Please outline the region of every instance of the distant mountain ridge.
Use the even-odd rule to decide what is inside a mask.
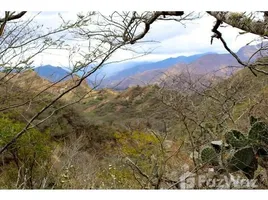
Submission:
[[[228,76],[238,70],[242,67],[232,55],[228,53],[223,54],[211,53],[204,54],[199,54],[196,58],[194,54],[193,56],[192,62],[187,63],[185,62],[178,62],[165,68],[159,69],[155,68],[151,69],[148,68],[142,72],[138,72],[131,76],[125,77],[122,78],[122,73],[116,76],[114,76],[103,81],[102,87],[106,87],[111,88],[115,87],[119,89],[125,89],[129,87],[137,85],[158,84],[160,79],[164,79],[171,75],[179,74],[186,70],[194,74],[198,75],[210,73],[214,73],[218,76]],[[241,48],[237,52],[237,54],[241,60],[247,62],[250,57],[255,53],[260,46],[260,44],[256,45],[247,45]],[[262,56],[266,56],[267,52],[262,52],[256,53],[250,61],[253,61],[262,55]]]
[[[111,82],[126,78],[130,76],[132,76],[138,73],[141,73],[149,70],[153,70],[164,69],[169,67],[178,63],[184,63],[188,64],[201,57],[206,54],[195,54],[197,55],[187,56],[181,56],[174,58],[170,58],[156,62],[144,63],[140,65],[135,66],[121,71],[114,75],[104,80],[104,83],[101,85],[109,84],[109,82]]]
[[[69,77],[63,78],[70,73],[70,72],[65,69],[61,68],[62,67],[57,67],[49,65],[45,65],[35,68],[34,70],[39,76],[48,80],[52,82],[56,82],[64,78],[63,80],[68,80],[71,78]]]
[[[216,71],[218,75],[222,76],[230,73],[227,67],[230,66],[242,67],[233,56],[229,54],[205,53],[203,54],[198,54],[190,56],[181,56],[174,58],[170,58],[163,60],[155,62],[130,62],[125,64],[126,67],[121,63],[117,66],[122,68],[121,72],[118,68],[116,73],[111,73],[112,75],[102,80],[99,88],[108,88],[123,89],[127,88],[131,86],[140,85],[153,84],[159,82],[159,79],[163,78],[164,76],[181,73],[182,71],[186,69],[191,71],[191,73],[200,74],[204,74]],[[56,67],[49,65],[44,65],[46,66],[41,66],[34,69],[37,74],[42,77],[52,82],[58,81],[71,72],[66,69],[60,67]],[[240,48],[237,52],[237,54],[242,61],[247,61],[252,54],[257,50],[258,45],[247,45]],[[88,78],[87,81],[90,86],[92,86],[95,78],[93,73],[93,76]],[[102,77],[98,76],[97,81],[103,77],[103,71],[106,71],[101,69],[100,72]],[[261,56],[259,52],[254,56],[253,60]],[[63,80],[69,80],[72,77],[69,77]],[[116,65],[112,66],[115,70]]]

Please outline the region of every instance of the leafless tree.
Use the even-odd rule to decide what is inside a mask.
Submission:
[[[79,14],[76,21],[72,23],[63,19],[63,24],[57,29],[51,32],[42,35],[32,36],[33,30],[30,30],[27,35],[22,33],[22,39],[26,38],[24,42],[20,45],[16,45],[15,41],[21,43],[21,38],[15,36],[12,41],[12,33],[17,30],[21,33],[21,28],[15,24],[13,29],[11,29],[11,33],[7,32],[8,28],[7,26],[3,42],[9,42],[5,48],[2,44],[3,50],[3,54],[1,58],[6,60],[1,62],[6,65],[12,63],[8,71],[2,78],[5,83],[14,78],[15,74],[9,76],[14,68],[14,60],[18,60],[16,66],[26,63],[28,63],[24,65],[28,66],[31,59],[37,54],[53,46],[59,48],[63,48],[64,39],[72,38],[76,39],[77,44],[68,48],[70,52],[69,60],[72,67],[72,72],[55,83],[50,84],[49,86],[39,92],[32,98],[22,103],[9,105],[1,109],[2,111],[17,108],[26,105],[30,105],[41,94],[57,84],[65,78],[79,71],[83,72],[82,76],[70,86],[64,90],[61,90],[60,94],[50,102],[46,103],[46,105],[30,118],[26,120],[27,124],[24,129],[19,132],[15,137],[0,150],[0,154],[12,144],[22,135],[28,130],[35,127],[34,121],[44,112],[65,95],[81,85],[84,80],[94,73],[101,67],[106,64],[113,53],[119,49],[126,49],[131,50],[129,45],[136,43],[145,36],[149,30],[152,23],[158,20],[167,20],[169,16],[178,17],[173,20],[182,21],[194,18],[191,13],[184,16],[184,12],[147,12],[143,13],[131,12],[122,12],[124,13],[115,12],[108,16],[105,16],[100,13],[92,12],[83,14]],[[21,53],[30,50],[37,50],[36,44],[40,49],[31,55],[25,61],[21,59]],[[19,48],[20,52],[13,53],[11,58],[7,59],[9,54],[9,50],[13,50]],[[25,29],[28,29],[30,21],[28,21],[20,26]],[[61,32],[56,40],[48,36]],[[27,44],[34,44],[35,46],[30,46]]]
[[[224,39],[222,33],[218,29],[222,23],[226,23],[226,24],[239,29],[243,31],[239,34],[251,33],[260,36],[260,38],[264,40],[267,39],[267,11],[259,12],[239,12],[241,13],[233,12],[221,12],[209,11],[208,14],[212,16],[216,19],[216,23],[213,27],[212,31],[214,34],[211,39],[211,45],[214,38],[220,39],[225,49],[237,60],[239,64],[245,67],[248,67],[255,76],[257,76],[256,72],[260,72],[268,75],[267,71],[259,68],[260,65],[256,63],[252,63],[253,57],[258,54],[262,55],[267,56],[267,44],[261,44],[247,61],[244,61],[235,53],[228,47],[228,45]],[[268,64],[265,62],[261,62],[262,66],[266,66]]]
[[[108,16],[97,12],[79,13],[76,20],[72,22],[66,21],[62,17],[62,25],[56,29],[44,32],[44,29],[39,25],[33,26],[34,18],[24,21],[16,21],[22,19],[26,12],[24,11],[19,13],[7,11],[2,19],[0,19],[0,67],[2,71],[0,78],[0,84],[4,87],[5,95],[1,96],[0,100],[5,103],[0,109],[2,112],[15,109],[25,118],[26,126],[1,148],[0,155],[11,146],[19,138],[29,130],[42,123],[57,111],[86,98],[88,94],[91,90],[86,91],[76,99],[70,103],[66,103],[59,108],[50,109],[57,102],[67,95],[74,91],[86,81],[88,77],[92,75],[100,68],[109,63],[112,55],[120,49],[123,50],[135,51],[135,45],[146,41],[143,40],[153,24],[160,20],[173,20],[182,23],[185,21],[195,19],[200,16],[193,14],[180,11],[124,12],[114,12]],[[163,103],[170,107],[178,114],[175,116],[183,122],[184,130],[188,133],[193,153],[197,150],[200,145],[203,141],[196,137],[196,132],[200,133],[198,137],[204,137],[204,130],[209,130],[204,124],[210,120],[215,120],[214,116],[203,115],[206,111],[202,103],[203,97],[210,98],[212,103],[217,104],[222,107],[222,113],[217,114],[216,119],[230,120],[235,124],[236,120],[233,116],[231,111],[234,105],[244,98],[237,93],[243,82],[239,82],[234,86],[228,86],[227,90],[221,91],[210,82],[193,81],[181,76],[173,78],[182,91],[169,90],[168,93],[162,93]],[[11,97],[12,91],[17,90],[22,94],[29,88],[14,86],[21,81],[20,76],[31,66],[36,55],[40,54],[51,48],[56,49],[64,49],[69,52],[69,61],[71,69],[70,73],[54,83],[46,83],[46,86],[38,90],[31,96],[25,95],[22,102],[13,101]],[[256,34],[265,39],[267,38],[267,12],[263,12],[265,17],[257,22],[254,17],[256,13],[249,14],[244,12],[240,14],[228,12],[207,12],[217,20],[212,30],[216,34],[211,37],[220,39],[226,50],[232,54],[237,60],[239,64],[250,69],[255,75],[259,72],[266,74],[268,73],[250,61],[256,54],[260,54],[267,49],[266,45],[260,46],[247,62],[241,60],[228,46],[218,29],[223,22],[247,32]],[[43,96],[53,92],[57,86],[61,86],[61,82],[69,77],[74,77],[77,72],[83,72],[81,76],[73,79],[72,83],[55,91],[57,95],[48,101]],[[43,105],[37,112],[26,117],[24,113],[33,103],[42,101]],[[46,117],[42,117],[45,112],[49,113]],[[193,100],[193,94],[197,95]],[[265,66],[265,62],[261,63]]]

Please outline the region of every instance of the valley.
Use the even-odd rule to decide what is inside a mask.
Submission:
[[[0,189],[33,189],[63,190],[74,189],[98,190],[108,189],[176,190],[189,189],[268,189],[268,183],[268,56],[267,29],[268,11],[248,12],[211,11],[203,12],[167,11],[125,12],[115,11],[109,15],[91,11],[78,13],[60,12],[56,21],[55,12],[36,13],[24,11],[0,11]]]
[[[46,155],[47,162],[40,165],[32,164],[34,170],[30,173],[35,173],[37,182],[25,183],[22,187],[37,187],[37,184],[41,184],[43,188],[89,188],[93,189],[110,188],[174,188],[181,187],[175,184],[183,173],[183,166],[187,165],[187,170],[203,173],[208,169],[209,165],[205,165],[198,159],[190,157],[192,153],[201,151],[210,141],[222,139],[226,131],[233,129],[247,132],[250,127],[249,120],[250,116],[256,116],[266,121],[267,115],[267,90],[268,83],[264,74],[258,74],[258,78],[254,77],[248,69],[237,70],[232,76],[226,76],[211,74],[197,75],[187,71],[173,72],[179,64],[166,69],[171,72],[169,77],[153,84],[131,86],[124,90],[118,91],[111,89],[93,89],[85,81],[78,87],[68,93],[49,109],[36,118],[33,131],[46,137],[45,139],[33,139],[29,132],[18,141],[30,140],[28,144],[39,144],[35,148],[48,148]],[[79,77],[75,75],[56,84],[41,77],[34,71],[29,70],[22,73],[10,75],[14,76],[10,81],[14,86],[7,96],[1,96],[2,105],[0,109],[5,111],[1,114],[1,123],[5,123],[5,129],[15,126],[22,126],[26,123],[25,118],[32,118],[35,112],[62,92],[63,88],[70,88],[79,81]],[[4,162],[1,168],[7,167],[11,170],[3,171],[0,183],[2,188],[13,188],[16,181],[9,176],[16,167],[31,164],[31,160],[22,161],[23,152],[15,146],[2,156]],[[263,168],[259,167],[254,176],[266,176]],[[16,110],[9,108],[22,102],[26,102]],[[4,94],[5,84],[1,84],[1,89]],[[25,146],[23,151],[28,151],[29,146]],[[14,98],[22,92],[20,99]],[[86,178],[82,175],[81,171],[86,174]],[[202,59],[194,63],[202,63]],[[235,172],[242,176],[241,171]],[[9,80],[9,75],[4,79]],[[32,156],[36,155],[36,149]],[[149,174],[144,177],[143,173]],[[7,97],[9,101],[4,101]],[[8,119],[8,123],[3,121]],[[204,59],[210,56],[206,55]]]

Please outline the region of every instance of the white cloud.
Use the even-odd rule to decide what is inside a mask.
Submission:
[[[210,44],[211,35],[212,35],[211,29],[215,20],[214,18],[209,16],[202,17],[204,18],[196,20],[189,24],[186,24],[186,28],[175,22],[169,23],[170,28],[164,26],[161,32],[162,24],[155,23],[155,29],[159,31],[155,33],[152,28],[152,30],[149,34],[148,38],[159,38],[159,35],[161,35],[163,39],[162,39],[160,44],[157,44],[158,48],[154,52],[154,54],[171,54],[189,54],[189,52],[200,52],[198,53],[213,52],[222,53],[226,52],[221,42],[214,39],[213,45]],[[231,27],[220,28],[220,30],[223,34],[223,36],[230,48],[236,51],[240,48],[245,45],[253,39],[258,37],[251,34],[242,35],[238,37],[239,33],[239,30]]]
[[[69,52],[62,50],[48,50],[43,53],[38,55],[34,58],[34,65],[37,66],[46,65],[50,65],[64,67],[69,67],[69,62],[68,55],[69,57]]]
[[[216,39],[215,38],[212,46],[210,43],[210,38],[212,34],[211,30],[215,19],[210,16],[206,15],[202,18],[197,20],[186,22],[186,27],[177,22],[171,21],[163,21],[153,24],[151,29],[144,39],[145,40],[155,40],[160,43],[146,43],[134,48],[141,50],[141,48],[146,50],[156,48],[151,54],[137,59],[138,60],[160,60],[181,55],[190,55],[192,54],[209,52],[226,53],[226,51],[221,42]],[[231,27],[220,28],[220,30],[223,34],[223,36],[230,48],[234,51],[236,51],[257,36],[251,34],[248,34],[237,37],[239,34],[239,30]],[[68,53],[63,51],[51,51],[36,58],[36,63],[49,64],[60,66],[68,66]],[[61,22],[57,12],[43,12],[36,19],[37,22],[43,24],[47,27],[57,27]],[[112,60],[120,60],[137,56],[131,52],[121,50],[113,55]],[[75,19],[76,15],[76,12],[60,12],[63,17],[67,20]],[[34,11],[28,15],[35,15]]]

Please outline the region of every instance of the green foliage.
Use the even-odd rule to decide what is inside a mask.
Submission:
[[[98,98],[94,99],[92,99],[85,103],[87,107],[88,106],[93,106],[98,104],[102,101]]]
[[[201,159],[204,164],[210,164],[214,166],[220,165],[219,164],[219,156],[216,152],[214,148],[209,146],[207,146],[203,148],[201,152]]]
[[[17,140],[16,144],[14,145],[10,148],[11,150],[16,149],[19,147],[19,152],[21,155],[25,155],[25,156],[30,153],[34,153],[42,155],[43,153],[46,154],[46,152],[50,150],[49,149],[47,143],[49,139],[49,137],[48,133],[41,133],[36,129],[32,129],[28,130],[26,134],[25,134]],[[1,117],[0,120],[0,146],[4,145],[8,142],[20,131],[24,128],[26,124],[17,122],[15,122],[5,117]],[[41,155],[41,159],[43,158]]]
[[[234,12],[231,14],[230,15],[229,19],[234,23],[239,23],[244,24],[248,26],[251,24],[252,20],[250,17],[246,17],[242,14],[244,13]]]
[[[234,20],[239,20],[243,15],[243,13],[234,12],[230,15],[230,19],[231,18]]]
[[[136,159],[137,158],[142,158],[140,157],[148,158],[155,153],[156,147],[158,142],[157,138],[153,135],[151,134],[138,131],[135,131],[131,132],[127,132],[121,133],[117,132],[113,135],[119,144],[121,148],[121,152],[126,155]]]
[[[106,188],[113,189],[119,189],[117,188],[124,189],[140,189],[140,186],[135,179],[133,175],[133,171],[128,168],[128,166],[122,163],[119,163],[115,164],[106,164],[109,166],[103,166],[96,175],[96,179],[93,188],[100,189],[108,189]]]
[[[101,107],[100,105],[96,111],[95,111],[97,115],[102,116],[104,116],[108,114],[108,113],[115,112],[116,103],[112,102],[110,102],[106,104],[102,104]]]
[[[59,138],[64,138],[71,134],[77,133],[77,134],[82,132],[87,129],[89,124],[88,120],[85,116],[82,111],[82,107],[78,105],[73,105],[60,110],[50,117],[43,123],[38,126],[39,130],[44,131],[49,130],[51,134],[52,137]],[[40,120],[50,115],[50,112],[45,112],[40,118]],[[57,103],[59,104],[53,106],[55,106],[55,108],[51,108],[51,111],[56,108],[61,106],[61,104]]]
[[[250,101],[244,101],[246,102],[241,102],[236,104],[233,109],[233,113],[234,119],[238,119],[245,111],[246,110],[251,106]]]
[[[161,162],[164,156],[159,145],[159,141],[155,135],[148,133],[140,131],[134,131],[132,132],[116,132],[114,135],[116,142],[116,149],[120,156],[120,161],[113,165],[113,167],[110,166],[108,170],[106,168],[105,176],[110,182],[108,183],[112,184],[113,189],[115,185],[120,185],[124,188],[142,188],[133,175],[133,173],[137,173],[135,176],[140,177],[137,179],[143,179],[145,182],[149,181],[138,173],[134,172],[131,166],[124,158],[130,159],[140,168],[142,172],[152,177],[156,166],[161,166]],[[104,186],[108,184],[105,180]],[[123,158],[124,162],[121,162]]]
[[[16,187],[33,188],[42,181],[42,176],[45,175],[45,169],[49,161],[51,153],[51,147],[50,136],[48,132],[41,133],[36,129],[30,129],[15,142],[7,151],[4,155],[3,160],[7,154],[12,155],[9,159],[9,163],[8,161],[2,168],[7,168],[2,175],[1,182],[5,181],[3,187],[7,187],[9,188]],[[11,141],[15,135],[25,127],[25,124],[11,120],[3,115],[0,119],[0,147]],[[16,185],[18,186],[11,185],[17,183],[23,185],[23,186]],[[25,176],[28,181],[25,181]]]

